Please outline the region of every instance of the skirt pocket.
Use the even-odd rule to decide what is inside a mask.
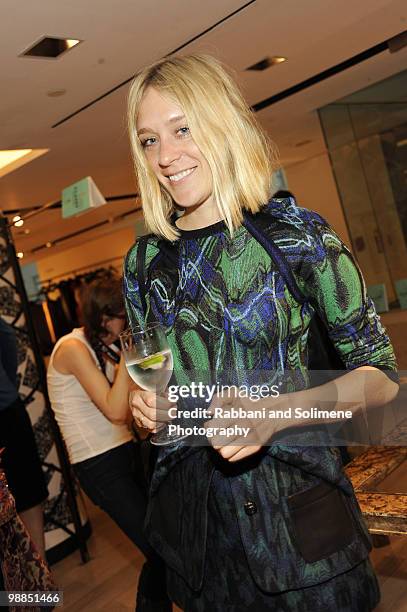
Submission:
[[[291,496],[287,500],[288,505],[294,529],[294,537],[299,552],[306,562],[313,563],[327,557],[341,550],[351,543],[356,536],[354,523],[347,507],[344,495],[340,489],[330,484],[323,482],[311,488]]]

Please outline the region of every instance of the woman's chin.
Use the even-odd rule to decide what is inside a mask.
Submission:
[[[194,209],[198,206],[199,206],[199,202],[196,201],[196,199],[185,198],[185,199],[178,198],[178,200],[173,199],[176,205],[181,211],[186,212],[189,210]]]

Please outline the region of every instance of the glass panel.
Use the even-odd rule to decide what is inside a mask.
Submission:
[[[367,285],[385,284],[390,306],[399,306],[395,283],[407,277],[407,104],[386,99],[389,95],[394,97],[397,90],[397,76],[346,98],[319,110],[320,119],[350,234],[354,251],[366,279]],[[407,71],[399,76],[400,84],[406,81]]]

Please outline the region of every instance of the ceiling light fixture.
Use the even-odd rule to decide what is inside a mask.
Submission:
[[[48,152],[50,149],[16,149],[12,150],[0,150],[0,178],[11,172],[42,155]]]
[[[52,247],[52,243],[48,241],[45,246],[48,248]]]
[[[282,63],[288,60],[287,59],[287,58],[283,56],[274,56],[271,58],[271,62],[273,65],[276,64]]]
[[[19,216],[21,215],[17,215],[13,217],[13,220],[12,220],[15,227],[20,227],[24,224],[24,220]]]
[[[8,166],[13,164],[25,156],[31,153],[33,149],[19,149],[17,150],[4,150],[0,151],[0,171]]]
[[[287,58],[282,56],[273,56],[271,57],[267,57],[252,65],[245,70],[256,71],[263,71],[272,66],[287,61]]]
[[[60,57],[64,53],[70,50],[82,41],[78,39],[62,38],[55,37],[43,36],[42,38],[20,54],[20,57],[31,57],[53,59]]]
[[[68,48],[69,49],[75,46],[81,42],[79,39],[66,39],[66,44]]]
[[[24,253],[21,251],[16,253],[17,257],[17,258],[22,259],[24,257]]]

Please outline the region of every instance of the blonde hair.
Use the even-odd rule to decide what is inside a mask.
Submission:
[[[176,209],[170,195],[160,183],[149,165],[137,134],[136,121],[144,93],[151,86],[172,99],[181,107],[186,118],[194,141],[209,164],[213,183],[213,196],[222,217],[231,233],[242,223],[244,209],[254,214],[267,202],[271,194],[271,182],[275,150],[256,120],[233,79],[216,59],[208,55],[197,54],[188,56],[165,58],[145,68],[135,76],[130,89],[128,99],[128,126],[136,174],[147,228],[153,233],[172,241],[178,238],[179,232],[169,220]]]

